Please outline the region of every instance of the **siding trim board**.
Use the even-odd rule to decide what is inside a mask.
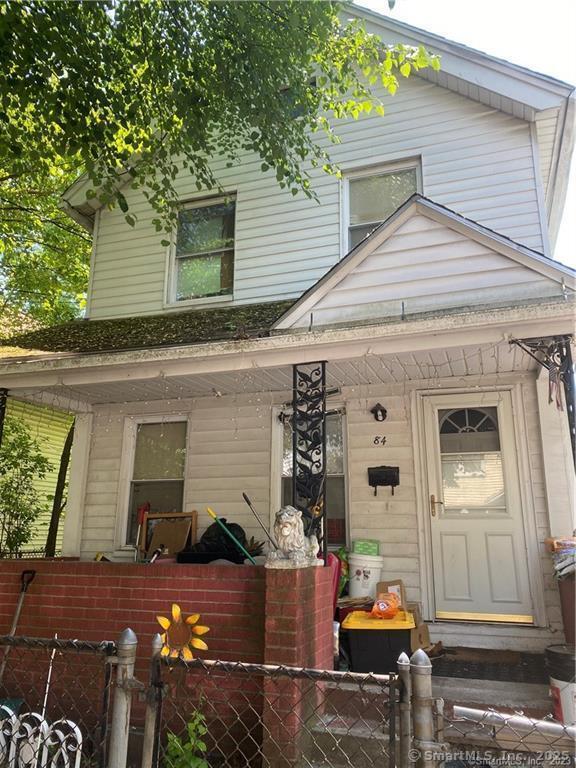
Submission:
[[[452,211],[445,207],[416,193],[368,237],[351,251],[308,291],[272,326],[274,330],[288,329],[300,324],[324,299],[330,305],[329,293],[341,290],[344,279],[350,276],[369,257],[374,255],[396,234],[402,229],[408,233],[416,233],[420,238],[421,224],[414,217],[423,217],[431,223],[430,231],[425,234],[426,239],[422,249],[449,242],[446,232],[459,234],[464,238],[475,242],[486,249],[510,260],[511,264],[500,263],[499,270],[520,266],[531,271],[525,276],[528,282],[536,281],[538,274],[560,287],[547,290],[543,285],[540,294],[535,288],[535,295],[548,295],[555,290],[557,294],[564,294],[567,289],[576,290],[576,270],[549,259],[540,253],[518,243]],[[386,255],[382,255],[381,274],[386,275]],[[439,243],[435,238],[434,232],[438,225],[445,229],[439,232]],[[480,271],[487,276],[486,288],[490,284],[487,270]],[[407,254],[413,253],[413,247],[408,246]],[[473,266],[468,266],[468,271],[473,271]],[[440,302],[436,309],[443,307]]]

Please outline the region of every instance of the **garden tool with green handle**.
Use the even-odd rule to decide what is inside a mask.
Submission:
[[[214,511],[209,507],[207,507],[207,512],[241,551],[252,564],[256,565],[256,562],[252,556],[248,552],[245,548],[238,540],[234,535],[218,517]]]

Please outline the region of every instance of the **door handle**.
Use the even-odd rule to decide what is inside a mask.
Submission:
[[[441,501],[436,499],[435,495],[431,493],[430,498],[430,506],[431,516],[434,517],[436,516],[436,505],[441,505],[445,504]]]

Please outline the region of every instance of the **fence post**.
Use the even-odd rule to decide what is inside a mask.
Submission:
[[[113,704],[111,728],[108,768],[126,768],[128,747],[132,691],[134,680],[133,676],[138,642],[135,634],[130,628],[126,628],[121,634],[117,644],[117,676]]]
[[[413,744],[414,754],[418,768],[434,768],[436,760],[426,754],[431,751],[435,751],[437,746],[435,740],[432,688],[432,665],[428,656],[422,649],[417,649],[410,658],[410,668],[412,688],[412,701],[414,740]]]
[[[410,764],[410,753],[412,737],[411,710],[412,685],[410,671],[410,660],[406,653],[402,652],[398,659],[398,665],[399,675],[402,683],[399,709],[400,709],[399,727],[400,749],[400,759],[399,764],[400,768],[407,768]]]
[[[158,756],[157,752],[159,719],[162,693],[161,684],[160,653],[162,646],[162,640],[160,634],[155,634],[152,641],[152,653],[150,667],[149,685],[146,696],[146,705],[144,729],[141,768],[152,768],[158,765]]]

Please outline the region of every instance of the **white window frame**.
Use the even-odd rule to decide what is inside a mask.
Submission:
[[[138,425],[181,422],[186,424],[186,440],[185,445],[186,451],[183,472],[183,508],[187,497],[188,466],[190,451],[190,441],[191,435],[189,415],[157,413],[153,414],[130,416],[125,417],[122,444],[122,452],[119,475],[119,486],[116,516],[115,549],[133,551],[137,548],[133,544],[127,543],[127,532],[130,498],[130,492],[133,475]]]
[[[269,522],[272,531],[276,513],[280,508],[282,503],[282,472],[283,454],[284,426],[279,417],[282,413],[287,411],[287,407],[277,406],[271,409],[272,426],[271,431],[271,476]],[[343,466],[346,536],[345,547],[350,548],[350,535],[351,531],[349,486],[348,457],[348,430],[346,408],[342,403],[330,404],[329,410],[335,410],[340,412],[342,424]]]
[[[234,298],[236,271],[236,253],[238,198],[237,193],[231,191],[222,195],[192,199],[183,204],[180,210],[187,210],[215,205],[233,199],[235,204],[234,231],[234,244],[233,253],[234,271],[232,293],[224,295],[194,298],[177,301],[177,257],[176,253],[177,247],[178,223],[173,229],[169,239],[169,245],[167,249],[165,282],[166,286],[164,306],[168,308],[178,308],[212,304],[227,305],[231,303]]]
[[[417,193],[423,194],[422,162],[420,157],[411,157],[404,159],[382,164],[366,166],[356,169],[345,171],[341,182],[341,197],[342,201],[341,220],[342,224],[341,237],[341,258],[345,257],[350,250],[349,239],[350,215],[350,182],[359,178],[376,175],[385,175],[396,171],[413,169],[416,171]]]

